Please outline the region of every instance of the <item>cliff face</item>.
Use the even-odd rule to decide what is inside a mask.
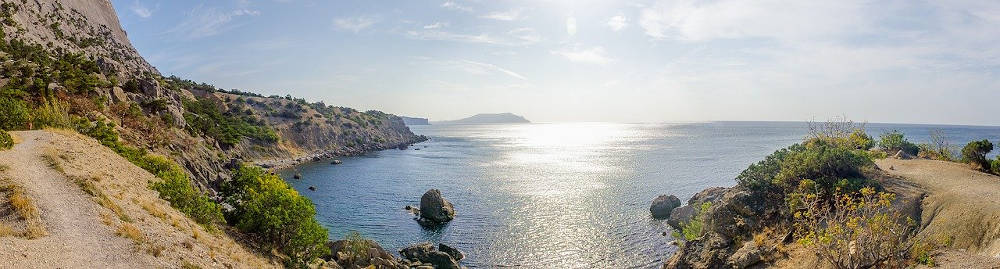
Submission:
[[[20,99],[30,112],[29,120],[11,129],[30,129],[48,126],[67,127],[78,119],[113,122],[125,143],[172,158],[184,167],[204,191],[213,192],[222,181],[229,179],[227,165],[235,161],[288,164],[294,161],[359,153],[423,141],[423,137],[414,135],[399,117],[375,111],[363,112],[290,98],[253,96],[216,91],[214,87],[173,78],[165,78],[139,55],[119,23],[109,0],[64,1],[54,0],[0,0],[0,31],[4,42],[1,47],[0,98]],[[38,120],[37,112],[45,110],[55,110],[55,123]],[[210,104],[207,111],[192,111],[192,104]],[[274,137],[261,136],[260,133],[274,133]],[[67,73],[79,74],[68,78]]]

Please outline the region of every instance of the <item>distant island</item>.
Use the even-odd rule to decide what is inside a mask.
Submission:
[[[510,113],[499,113],[495,114],[477,114],[473,116],[457,120],[447,121],[436,121],[432,123],[445,125],[452,124],[503,124],[526,123],[531,123],[530,121],[521,116]]]
[[[430,124],[427,118],[410,117],[400,116],[400,117],[406,125],[410,126],[411,125],[430,125]]]

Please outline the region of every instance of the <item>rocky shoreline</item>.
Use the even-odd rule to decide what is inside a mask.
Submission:
[[[284,158],[273,159],[252,161],[256,165],[268,169],[278,170],[292,167],[301,164],[309,162],[345,157],[356,156],[372,152],[406,147],[429,140],[427,136],[419,135],[410,141],[403,143],[388,145],[379,145],[372,147],[364,148],[360,149],[356,148],[351,148],[328,150],[323,150],[306,154]]]

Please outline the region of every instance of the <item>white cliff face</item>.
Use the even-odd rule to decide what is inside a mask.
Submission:
[[[157,70],[144,60],[130,42],[125,31],[121,27],[116,13],[109,0],[73,0],[69,1],[51,0],[28,0],[23,2],[18,0],[4,0],[6,9],[13,9],[11,17],[16,24],[0,26],[9,39],[15,38],[23,41],[42,45],[49,49],[61,49],[75,53],[84,53],[94,58],[105,71],[114,71],[121,79],[138,76],[146,72],[158,74]]]

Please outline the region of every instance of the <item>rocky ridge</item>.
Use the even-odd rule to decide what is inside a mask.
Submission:
[[[362,112],[347,108],[329,106],[322,103],[308,103],[301,99],[273,96],[267,97],[239,92],[222,92],[209,85],[163,77],[132,46],[125,31],[121,27],[109,0],[77,1],[35,0],[1,0],[0,27],[4,41],[36,45],[54,55],[77,54],[97,64],[93,90],[85,92],[72,92],[59,82],[49,83],[48,91],[55,94],[57,101],[43,95],[24,100],[36,104],[54,101],[66,109],[67,114],[93,120],[113,122],[125,143],[168,157],[179,163],[204,191],[213,193],[220,183],[229,178],[228,171],[234,162],[254,162],[274,167],[292,165],[299,162],[393,148],[422,141],[427,138],[414,135],[398,116],[375,111]],[[207,100],[227,115],[244,114],[256,124],[270,128],[277,134],[277,141],[266,141],[245,137],[231,144],[191,127],[191,120],[196,118],[184,103],[191,100]],[[15,59],[7,52],[0,52],[0,62],[5,66],[38,67],[29,59]],[[0,88],[23,74],[0,72]]]

